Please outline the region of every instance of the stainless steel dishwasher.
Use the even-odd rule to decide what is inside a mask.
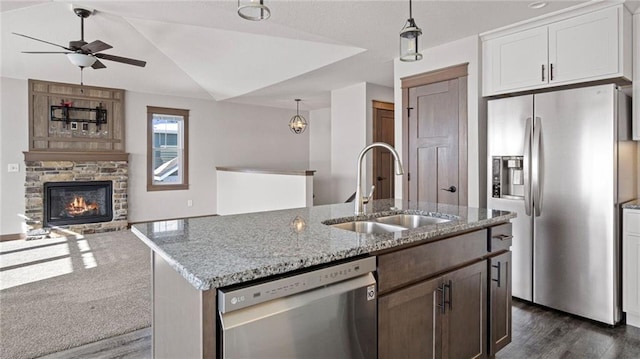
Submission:
[[[264,282],[241,288],[226,290],[218,290],[218,311],[221,327],[219,343],[221,358],[377,358],[377,324],[376,283],[373,273],[376,268],[376,257],[369,257],[292,276]]]

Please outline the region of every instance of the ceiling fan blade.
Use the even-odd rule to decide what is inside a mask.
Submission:
[[[103,42],[99,40],[97,40],[90,43],[86,44],[81,47],[81,50],[91,53],[95,53],[106,50],[112,48],[112,46]]]
[[[61,52],[63,51],[56,52],[52,52],[34,51],[23,51],[20,53],[33,54],[68,54],[73,52]]]
[[[30,39],[41,42],[56,46],[62,48],[66,50],[73,51],[73,50],[67,47],[57,44],[43,40],[32,37],[26,35],[13,32],[12,33],[12,34]]]
[[[94,56],[99,58],[101,59],[119,62],[131,65],[143,67],[146,65],[146,61],[144,61],[133,59],[118,56],[100,53],[99,53],[94,55]]]
[[[91,67],[94,69],[99,69],[106,68],[106,67],[103,63],[98,60],[97,59]]]

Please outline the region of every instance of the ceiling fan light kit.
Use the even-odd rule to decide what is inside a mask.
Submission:
[[[238,15],[244,19],[249,20],[256,21],[267,20],[270,16],[270,10],[265,4],[264,6],[263,0],[238,0]]]
[[[423,57],[419,50],[419,36],[422,35],[422,31],[416,24],[412,16],[412,5],[411,0],[409,0],[409,18],[400,33],[400,60],[404,62],[420,61]]]
[[[97,60],[98,59],[90,55],[79,53],[68,53],[66,55],[70,62],[75,65],[82,68],[92,66]]]

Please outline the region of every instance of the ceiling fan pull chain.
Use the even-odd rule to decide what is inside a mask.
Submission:
[[[84,93],[83,84],[83,67],[80,67],[81,73],[81,79],[80,84],[81,88],[80,89],[81,93]]]

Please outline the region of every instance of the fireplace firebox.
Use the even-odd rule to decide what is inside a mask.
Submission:
[[[107,222],[112,220],[113,216],[112,190],[113,186],[112,181],[73,181],[71,182],[48,182],[44,184],[44,208],[43,225],[46,227],[64,225]]]

